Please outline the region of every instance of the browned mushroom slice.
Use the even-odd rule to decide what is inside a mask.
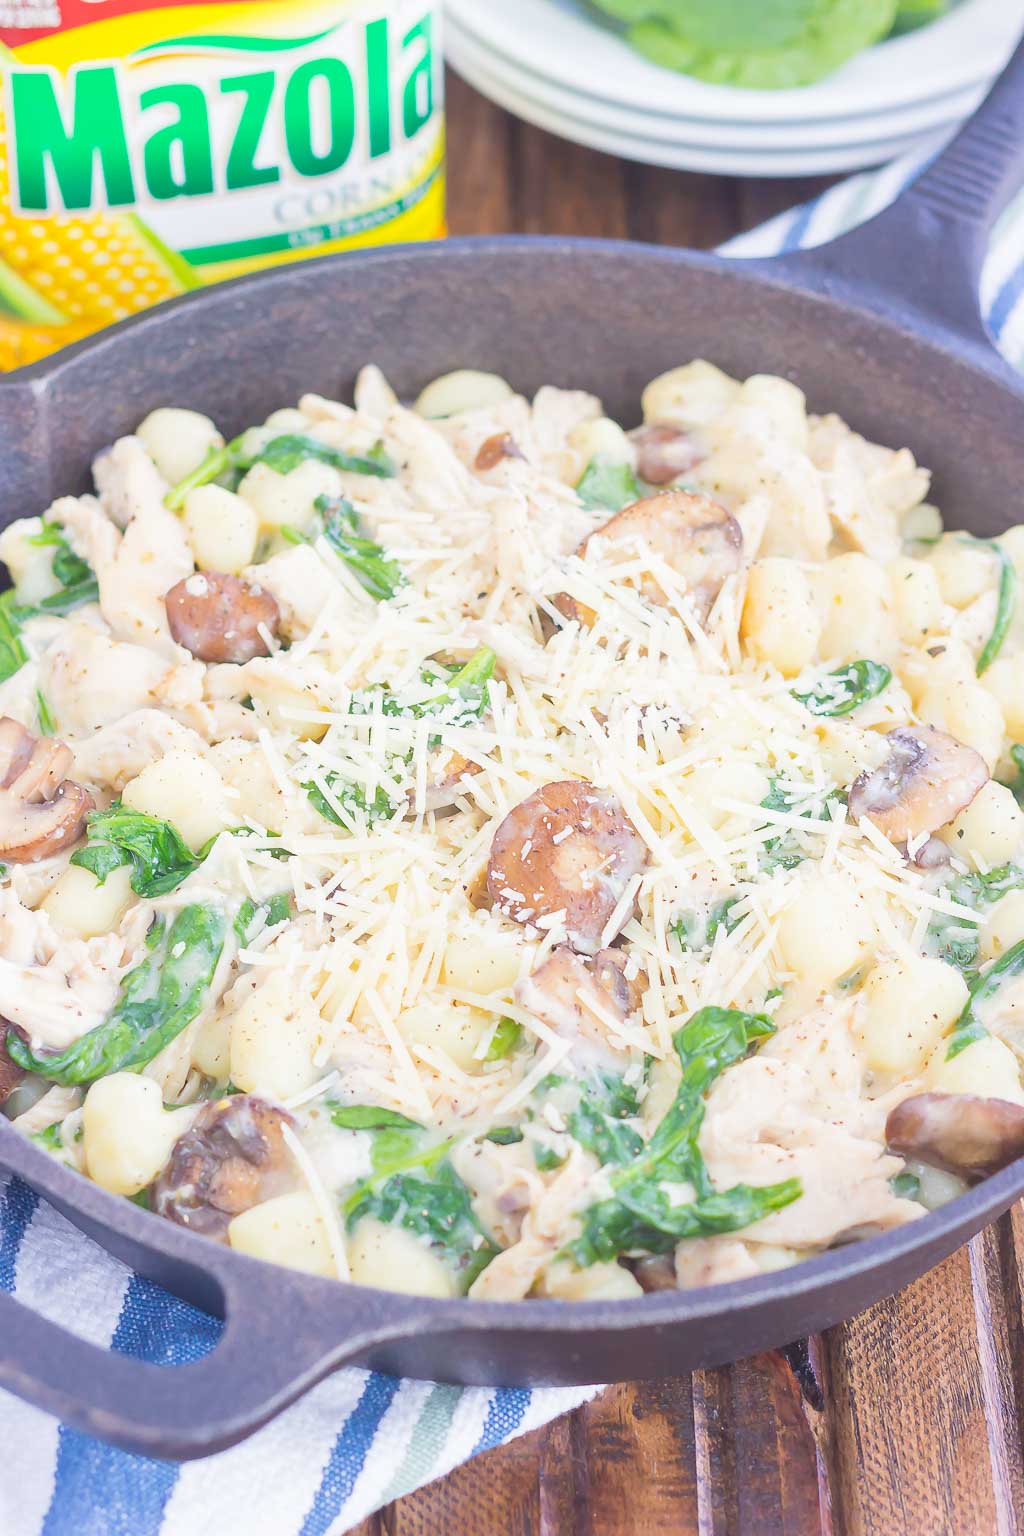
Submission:
[[[482,772],[481,765],[467,758],[456,750],[446,753],[440,772],[427,786],[425,797],[425,810],[437,812],[451,807],[459,796],[466,792],[465,779]],[[416,793],[413,789],[409,795],[410,802],[415,802]]]
[[[649,484],[658,486],[668,484],[694,467],[704,456],[685,429],[670,422],[652,422],[635,429],[628,434],[636,450],[636,469],[641,479]]]
[[[637,502],[622,510],[581,544],[577,553],[582,555],[593,537],[612,542],[638,541],[647,544],[683,579],[703,621],[727,577],[739,569],[742,556],[742,531],[736,519],[715,501],[705,495],[673,490]],[[563,593],[554,599],[555,606],[568,617],[590,628],[597,618],[594,611]],[[640,589],[647,601],[663,607],[669,600],[655,579],[648,575],[641,578]]]
[[[641,975],[627,982],[625,975],[626,957],[617,950],[603,949],[591,960],[585,959],[568,947],[558,946],[537,970],[516,984],[515,995],[518,1003],[565,1038],[586,1035],[598,1041],[606,1040],[609,1024],[624,1022],[639,1006],[646,981]]]
[[[285,1112],[252,1095],[238,1095],[205,1104],[190,1129],[177,1142],[167,1164],[153,1187],[153,1209],[167,1218],[204,1235],[226,1242],[228,1225],[236,1215],[294,1187],[295,1177],[282,1129],[291,1119]]]
[[[165,603],[169,626],[173,639],[199,660],[211,663],[243,663],[271,654],[267,636],[276,636],[280,620],[278,604],[270,592],[237,576],[219,573],[197,573],[180,581],[166,593]]]
[[[65,776],[74,758],[68,746],[51,738],[37,738],[11,717],[0,717],[0,861],[21,863],[43,859],[70,846],[81,834],[86,813],[95,807],[91,794]]]
[[[899,843],[932,833],[950,822],[971,803],[990,776],[986,763],[979,753],[950,735],[926,725],[897,728],[887,733],[889,756],[877,770],[866,770],[852,783],[848,799],[849,815],[855,822],[866,815],[891,842]]]
[[[674,1258],[670,1255],[661,1255],[656,1257],[641,1259],[628,1264],[638,1282],[646,1293],[679,1289]]]
[[[910,862],[920,869],[929,870],[945,868],[950,864],[952,856],[948,847],[939,837],[929,836],[925,842],[918,848],[910,858]]]
[[[886,1125],[886,1140],[892,1151],[969,1179],[983,1178],[1024,1155],[1024,1107],[1006,1100],[966,1094],[928,1093],[910,1096],[890,1112]]]
[[[488,868],[488,890],[495,908],[515,922],[529,924],[561,916],[569,943],[578,952],[594,955],[614,934],[602,936],[632,878],[646,867],[649,851],[615,796],[584,781],[560,781],[546,785],[511,810],[494,834]],[[620,931],[631,914],[624,910],[615,931]]]
[[[491,436],[482,443],[476,455],[475,466],[478,471],[485,472],[492,470],[504,459],[514,459],[523,460],[525,456],[509,432],[501,432]]]

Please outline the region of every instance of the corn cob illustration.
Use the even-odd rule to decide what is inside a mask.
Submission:
[[[3,115],[0,107],[0,371],[18,367],[113,322],[200,284],[188,262],[167,247],[136,215],[104,212],[68,214],[59,217],[19,216],[12,211],[8,148]]]

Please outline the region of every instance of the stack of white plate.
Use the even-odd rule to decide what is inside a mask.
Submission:
[[[746,176],[795,176],[852,170],[936,143],[973,110],[1009,54],[1024,24],[1024,0],[961,0],[946,17],[928,27],[870,48],[823,82],[798,90],[763,92],[708,85],[657,66],[633,50],[611,23],[607,24],[582,0],[446,0],[446,51],[451,64],[473,86],[511,112],[562,137],[633,160],[687,170]]]

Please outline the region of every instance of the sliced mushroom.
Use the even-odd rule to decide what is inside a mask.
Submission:
[[[967,1094],[948,1094],[929,1092],[908,1097],[889,1113],[886,1125],[886,1139],[891,1151],[966,1178],[980,1179],[995,1172],[1024,1155],[1024,1107],[1006,1100]]]
[[[514,922],[550,927],[561,918],[569,944],[580,953],[594,955],[622,929],[632,913],[623,909],[613,933],[604,933],[631,880],[646,867],[648,849],[615,796],[584,781],[551,782],[527,798],[507,815],[494,834],[488,868],[488,890],[495,908]]]
[[[912,855],[908,855],[909,861],[919,868],[925,870],[941,869],[947,867],[951,861],[951,854],[949,848],[939,837],[929,836],[924,843],[918,846]]]
[[[510,433],[506,432],[499,432],[486,439],[479,448],[475,461],[475,468],[482,473],[492,470],[504,459],[513,459],[524,460],[525,456]]]
[[[642,541],[663,558],[666,564],[683,578],[703,622],[726,578],[741,567],[743,535],[739,523],[723,507],[705,495],[673,490],[637,502],[623,509],[582,543],[576,553],[583,554],[592,537],[613,542]],[[596,612],[563,593],[553,600],[560,611],[589,629],[596,620]],[[641,578],[640,589],[647,601],[663,607],[669,600],[655,579],[648,575]]]
[[[81,834],[87,812],[95,807],[91,794],[65,776],[73,761],[73,754],[65,744],[48,737],[38,738],[9,716],[0,717],[0,860],[17,863],[37,861],[69,847]]]
[[[270,592],[235,575],[208,572],[194,574],[181,580],[166,593],[165,603],[169,627],[174,640],[201,661],[213,663],[242,663],[271,654],[267,636],[276,636],[280,621],[279,606]]]
[[[877,770],[865,770],[852,784],[848,800],[850,818],[856,821],[866,815],[891,842],[900,843],[932,833],[951,821],[970,804],[990,777],[986,763],[979,753],[950,735],[927,725],[897,728],[887,733],[889,756]]]
[[[444,754],[444,762],[440,771],[427,786],[425,796],[425,810],[435,812],[451,808],[459,796],[465,793],[465,779],[480,773],[482,769],[480,764],[453,750]],[[416,797],[414,789],[408,797],[414,803]]]
[[[190,1128],[177,1142],[168,1162],[153,1187],[153,1210],[173,1221],[203,1235],[226,1242],[228,1225],[236,1215],[294,1187],[295,1177],[282,1129],[291,1118],[283,1111],[252,1095],[238,1095],[205,1104]]]
[[[704,456],[687,431],[675,423],[654,421],[635,429],[628,434],[636,449],[636,466],[639,477],[650,485],[667,485],[694,467]]]
[[[679,1289],[674,1256],[670,1255],[661,1255],[656,1257],[641,1259],[628,1264],[645,1293]]]
[[[626,957],[618,950],[602,949],[589,961],[565,946],[558,946],[533,974],[516,983],[516,1001],[563,1037],[587,1036],[599,1043],[605,1043],[611,1026],[623,1022],[639,1007],[646,979],[639,975],[628,982],[625,976]]]

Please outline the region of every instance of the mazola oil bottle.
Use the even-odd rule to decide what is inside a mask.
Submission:
[[[170,0],[0,0],[0,369],[14,368],[165,298],[262,267],[370,244],[435,238],[444,233],[444,134],[439,12],[437,0],[224,0],[202,5]]]

